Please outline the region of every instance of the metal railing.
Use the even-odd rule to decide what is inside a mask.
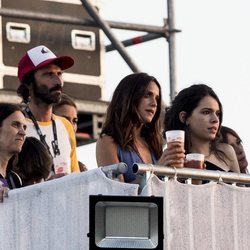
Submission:
[[[127,172],[128,168],[127,164],[122,162],[119,163],[105,166],[100,167],[102,171],[103,171],[107,178],[112,179],[116,179],[119,174],[123,174]]]
[[[155,175],[169,177],[188,178],[200,180],[204,180],[221,181],[229,183],[248,184],[250,184],[250,175],[246,174],[231,172],[225,172],[217,170],[218,171],[210,170],[204,170],[188,168],[176,168],[156,165],[135,163],[133,166],[133,172],[140,175],[144,175],[146,179],[147,180],[150,175],[150,174],[154,173]]]

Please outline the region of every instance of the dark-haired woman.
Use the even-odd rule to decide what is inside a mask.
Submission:
[[[4,187],[13,188],[20,187],[22,184],[20,179],[12,170],[7,168],[8,164],[10,160],[13,156],[21,151],[25,138],[26,122],[25,117],[22,111],[19,106],[11,104],[4,103],[0,103],[0,185]]]
[[[171,107],[166,110],[165,119],[164,121],[165,131],[170,130],[179,129],[185,131],[185,153],[201,153],[205,155],[206,168],[212,170],[230,171],[239,173],[240,171],[237,159],[234,150],[231,145],[219,142],[219,133],[222,121],[223,113],[221,102],[212,88],[204,84],[196,84],[180,91],[173,101]],[[174,160],[179,156],[174,153],[168,155],[170,160]]]

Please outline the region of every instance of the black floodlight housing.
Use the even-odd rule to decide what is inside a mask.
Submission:
[[[89,210],[89,249],[94,250],[94,249],[107,250],[117,249],[138,250],[148,249],[163,250],[163,197],[127,196],[116,196],[94,195],[90,195]]]

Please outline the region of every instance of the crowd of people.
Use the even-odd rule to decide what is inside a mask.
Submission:
[[[128,164],[128,172],[119,176],[119,181],[129,183],[140,183],[139,177],[132,172],[133,163],[155,164],[165,166],[183,166],[185,162],[185,155],[191,153],[200,153],[204,155],[206,169],[240,173],[248,173],[247,168],[248,164],[240,137],[233,129],[222,126],[223,111],[221,102],[212,88],[204,84],[195,84],[180,91],[176,96],[170,106],[162,111],[162,96],[160,84],[156,78],[145,73],[134,73],[124,77],[117,86],[109,103],[99,139],[96,145],[96,159],[98,166],[106,166],[122,162]],[[41,45],[28,50],[20,60],[18,66],[18,76],[20,83],[17,89],[17,94],[23,99],[20,105],[4,103],[0,103],[0,180],[1,190],[6,190],[0,192],[1,200],[8,189],[18,188],[62,177],[73,172],[87,171],[87,167],[77,160],[76,150],[77,112],[77,107],[73,99],[62,93],[63,87],[63,71],[73,66],[75,60],[68,56],[57,56],[47,47]],[[180,141],[173,142],[164,148],[165,132],[171,130],[183,130],[185,134],[185,141],[184,148]]]

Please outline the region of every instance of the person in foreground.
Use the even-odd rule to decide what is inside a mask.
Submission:
[[[72,125],[76,134],[77,130],[77,124],[78,120],[77,109],[76,103],[67,95],[63,93],[61,98],[60,102],[54,104],[53,107],[53,113],[59,116],[61,116],[67,119]],[[88,170],[86,166],[86,165],[79,161],[78,160],[79,167],[81,172],[86,171]]]
[[[98,166],[104,166],[122,162],[128,164],[128,172],[120,176],[120,181],[124,181],[128,183],[139,183],[139,178],[133,173],[132,169],[133,163],[158,164],[166,166],[162,152],[163,139],[161,133],[161,124],[160,120],[161,108],[161,102],[162,98],[160,85],[156,78],[145,73],[135,73],[129,75],[122,79],[114,91],[112,99],[108,107],[105,120],[103,124],[102,130],[96,146],[96,157]]]
[[[22,187],[42,182],[48,178],[52,168],[53,162],[46,148],[41,141],[34,137],[26,137],[24,144],[23,144],[21,152],[17,154],[9,161],[9,165],[14,172],[19,176],[22,182]]]
[[[27,117],[27,136],[33,136],[40,140],[46,147],[53,160],[53,170],[59,168],[64,168],[64,173],[68,174],[72,172],[78,172],[79,168],[76,153],[76,141],[74,131],[71,124],[65,118],[57,116],[52,113],[52,105],[60,101],[62,93],[63,81],[62,75],[64,70],[69,68],[74,64],[74,60],[70,57],[66,56],[57,56],[44,45],[41,45],[28,50],[18,63],[18,77],[20,81],[20,84],[17,90],[18,95],[22,97],[23,101],[26,105],[25,110]]]
[[[240,137],[236,132],[236,131],[230,128],[225,126],[221,126],[220,132],[221,138],[221,142],[227,143],[233,147],[235,151],[239,165],[241,173],[248,173],[247,166],[248,168],[248,161],[247,161],[244,149],[241,138]]]
[[[16,105],[10,104],[0,103],[0,188],[1,190],[0,195],[0,199],[2,202],[4,193],[4,188],[8,188],[12,189],[21,186],[21,182],[19,178],[11,169],[9,170],[7,169],[8,163],[13,156],[21,151],[25,138],[26,122],[25,117],[21,109]]]
[[[211,170],[231,171],[239,173],[240,171],[238,163],[234,150],[231,145],[219,142],[219,137],[223,114],[222,105],[218,97],[212,88],[204,84],[195,84],[180,91],[173,101],[172,106],[166,109],[164,123],[165,131],[170,130],[185,130],[185,153],[201,153],[205,155],[205,161],[206,169]],[[180,156],[173,152],[168,153],[169,156],[173,161]]]

